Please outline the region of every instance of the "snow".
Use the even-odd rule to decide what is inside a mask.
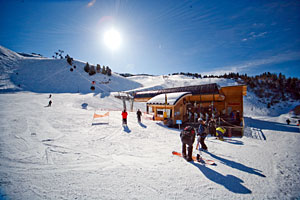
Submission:
[[[136,76],[128,77],[128,79],[139,83],[143,86],[136,89],[135,88],[136,91],[149,90],[156,90],[165,88],[169,88],[187,86],[195,85],[206,84],[216,83],[222,87],[235,85],[239,85],[235,81],[226,79],[212,78],[207,78],[203,79],[197,78],[188,77],[183,75],[174,75],[166,76],[160,75],[162,76]]]
[[[101,93],[107,95],[111,92],[114,92],[133,89],[140,86],[139,83],[129,80],[113,72],[111,77],[100,73],[91,76],[83,70],[86,62],[74,60],[72,66],[67,63],[66,59],[54,59],[35,57],[24,57],[1,46],[0,53],[1,58],[0,63],[0,70],[1,74],[0,79],[0,90],[5,91],[28,91],[40,93],[84,93],[84,94],[92,92],[90,88],[92,86],[96,87],[94,93]],[[73,71],[69,70],[73,67]],[[95,84],[91,83],[95,80]]]
[[[265,108],[251,92],[244,98],[245,128],[245,138],[228,138],[223,142],[209,136],[206,140],[209,152],[202,152],[202,156],[215,161],[215,166],[187,162],[182,158],[171,155],[172,151],[181,151],[181,144],[179,136],[180,130],[165,127],[161,122],[149,120],[142,118],[142,124],[137,123],[136,112],[128,112],[128,129],[121,126],[122,101],[113,97],[109,91],[140,90],[147,88],[180,86],[211,83],[215,82],[223,86],[237,84],[233,81],[224,79],[193,79],[183,76],[144,76],[125,78],[113,74],[112,80],[108,85],[98,84],[96,93],[89,93],[90,80],[104,81],[104,75],[91,76],[79,71],[79,65],[85,62],[78,62],[78,72],[65,74],[58,72],[58,68],[69,73],[66,61],[43,58],[25,58],[11,52],[9,56],[1,56],[0,121],[0,199],[154,199],[296,199],[300,197],[300,147],[300,136],[299,127],[293,122],[287,126],[285,120],[293,106],[300,102],[286,102],[275,107],[272,113]],[[110,111],[109,124],[92,125],[93,114]],[[145,110],[145,103],[134,103],[134,111],[138,109]],[[50,92],[53,103],[51,107],[47,107]],[[22,78],[18,80],[15,75],[16,70]],[[10,51],[1,47],[1,53]],[[78,89],[73,84],[80,87],[80,93],[76,93]],[[193,155],[198,152],[194,148]],[[59,87],[63,83],[65,87]]]
[[[166,94],[160,94],[150,99],[147,103],[152,104],[165,104],[165,99],[167,95],[167,103],[170,105],[175,105],[176,102],[181,98],[188,95],[189,93],[191,96],[191,93],[187,92],[179,92],[175,93],[169,93],[165,95]]]

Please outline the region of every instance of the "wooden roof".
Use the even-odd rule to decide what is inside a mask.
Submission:
[[[219,91],[218,86],[216,83],[212,83],[212,84],[199,85],[180,87],[170,88],[162,89],[158,90],[146,91],[137,92],[133,94],[134,98],[151,98],[157,95],[162,94],[168,93],[185,92],[189,92],[193,95],[202,94],[200,95],[209,94],[219,94]]]

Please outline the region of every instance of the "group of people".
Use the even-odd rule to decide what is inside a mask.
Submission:
[[[50,99],[47,106],[44,107],[51,107],[52,103],[51,97],[52,97],[51,93],[49,96],[49,100]]]
[[[209,132],[213,135],[209,128],[209,123],[211,122],[206,121],[205,121],[201,118],[199,118],[199,123],[200,123],[198,128],[197,131],[191,126],[186,126],[180,134],[180,136],[182,144],[182,156],[188,161],[192,161],[193,159],[192,160],[193,145],[196,138],[197,136],[197,142],[196,149],[200,151],[197,153],[197,159],[200,163],[201,155],[200,157],[200,152],[202,150],[207,151],[208,149],[204,141]],[[218,127],[216,128],[215,129],[215,133],[218,139],[222,140],[223,142],[224,138],[224,134],[226,133],[226,129],[222,127]],[[212,122],[213,120],[210,121]],[[201,144],[201,149],[200,147]]]
[[[122,123],[123,125],[127,125],[127,118],[128,114],[125,109],[124,109],[121,114],[122,116]],[[137,119],[139,123],[141,123],[141,119],[142,113],[139,108],[137,112],[136,111],[137,116]]]
[[[192,111],[193,109],[188,110],[187,115],[188,122],[197,122],[198,118],[200,118],[206,121],[215,120],[221,118],[225,119],[225,120],[234,125],[238,125],[239,126],[241,122],[241,118],[240,111],[238,110],[231,111],[229,115],[226,114],[221,112],[217,112],[216,110],[209,108],[208,110],[196,111]]]

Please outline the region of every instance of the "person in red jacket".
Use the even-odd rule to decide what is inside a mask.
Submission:
[[[122,115],[123,123],[123,125],[127,125],[127,120],[128,112],[127,114],[126,110],[124,110],[121,115]]]

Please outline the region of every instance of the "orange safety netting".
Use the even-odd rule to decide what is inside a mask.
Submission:
[[[92,118],[99,118],[109,116],[109,112],[106,113],[102,115],[94,113],[94,117]]]

